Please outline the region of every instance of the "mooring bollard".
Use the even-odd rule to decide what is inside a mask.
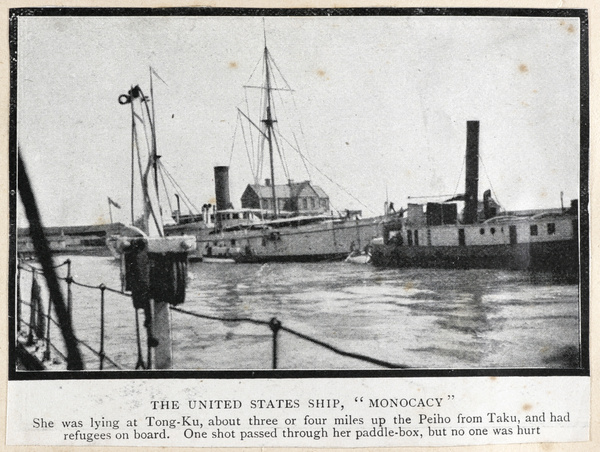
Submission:
[[[147,368],[152,369],[167,369],[172,367],[172,351],[170,305],[178,305],[184,302],[187,270],[187,256],[195,247],[195,236],[176,236],[172,237],[121,237],[116,244],[122,252],[125,272],[125,289],[131,291],[134,310],[143,309],[145,316],[145,324],[147,335]],[[137,367],[143,367],[139,356]]]

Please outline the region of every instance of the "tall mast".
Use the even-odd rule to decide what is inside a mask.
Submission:
[[[158,161],[159,157],[157,153],[157,147],[155,123],[155,109],[153,89],[153,79],[152,75],[153,71],[151,66],[149,69],[150,81],[150,101],[152,105],[152,115],[150,121],[152,136],[152,149],[153,161],[154,179],[155,191],[157,199],[157,204],[159,211],[160,216],[162,222],[162,208],[160,204],[160,201],[158,185],[159,184],[158,179]]]
[[[266,35],[265,38],[264,58],[265,62],[266,88],[266,118],[261,121],[267,125],[267,139],[269,147],[270,167],[272,195],[274,217],[277,218],[277,202],[275,184],[273,153],[272,133],[273,123],[277,121],[272,118],[271,111],[271,86],[269,66],[268,60],[269,56],[268,49],[266,45]]]

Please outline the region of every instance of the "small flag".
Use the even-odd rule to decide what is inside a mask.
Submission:
[[[108,197],[108,201],[110,205],[112,205],[117,208],[120,209],[121,209],[121,206],[110,198],[111,197]]]

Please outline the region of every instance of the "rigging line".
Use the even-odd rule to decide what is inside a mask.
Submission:
[[[163,216],[162,207],[160,203],[159,185],[158,176],[158,155],[157,151],[156,128],[154,117],[154,100],[151,93],[152,113],[150,111],[148,100],[144,95],[143,91],[140,88],[141,98],[140,102],[143,102],[147,113],[151,133],[152,145],[152,151],[151,155],[152,161],[154,185],[156,199],[159,212],[160,220],[155,217],[155,221],[159,233],[161,233],[161,229],[159,226],[159,222],[162,227],[163,221]],[[151,204],[150,208],[154,217],[154,209]],[[152,77],[150,78],[151,84],[151,91],[152,93]]]
[[[295,149],[291,143],[283,136],[281,138],[288,143],[293,150],[298,153],[299,156],[317,170],[324,177],[335,185],[353,199],[373,214],[377,214],[374,211],[363,203],[346,189],[328,176],[322,171],[305,156],[297,149]]]
[[[231,149],[230,153],[228,166],[232,166],[231,165],[234,149],[235,143],[235,139],[237,134],[238,124],[239,126],[239,121],[236,121],[236,124],[234,130],[232,141]],[[238,116],[239,118],[239,114],[238,112]]]
[[[479,160],[480,160],[489,183],[496,202],[501,205],[501,204],[494,189],[490,178],[488,173],[484,162],[482,158],[481,154],[479,154]]]
[[[285,78],[282,73],[274,59],[270,53],[269,51],[268,54],[269,59],[273,64],[279,74],[283,80],[288,90],[293,91],[290,85]]]
[[[185,194],[185,193],[181,192],[180,194],[180,198],[183,202],[184,206],[191,212],[194,210],[198,210],[190,204],[190,200],[188,198]],[[174,182],[170,177],[171,176],[166,176],[169,178],[169,182],[175,187],[175,183]],[[164,171],[167,171],[162,167],[160,168]],[[175,191],[178,192],[177,188]],[[194,213],[197,214],[199,213]]]
[[[311,175],[308,166],[307,166],[305,161],[301,159],[307,173],[309,181],[311,179]],[[299,152],[301,152],[300,149],[300,147],[295,133],[293,131],[292,133],[293,138],[294,136],[295,143]]]
[[[465,169],[466,163],[466,159],[463,159],[462,163],[461,168],[457,182],[454,192],[453,196],[457,196],[456,195],[458,192],[458,188],[460,184],[462,176],[463,170]]]
[[[287,167],[287,162],[286,162],[283,154],[283,150],[279,143],[277,139],[277,134],[273,134],[273,138],[280,158],[286,179],[288,180],[290,179],[289,170]]]
[[[256,174],[253,164],[251,152],[248,148],[249,147],[245,146],[246,152],[251,172],[252,172],[253,177],[255,180],[256,182]],[[245,140],[245,136],[244,134],[244,138]]]
[[[191,201],[184,191],[178,185],[175,180],[168,171],[165,166],[163,162],[160,162],[159,164],[162,171],[160,171],[165,173],[171,184],[176,190],[180,195],[186,207],[191,211],[193,204],[191,204]],[[193,208],[198,210],[195,207]]]
[[[277,134],[282,135],[279,126],[277,126],[274,128],[275,134],[273,134],[273,138],[278,149],[278,150],[284,171],[288,180],[290,179],[290,175],[289,166],[286,158],[285,149],[282,141],[281,145],[277,140]]]
[[[267,141],[265,137],[263,137],[259,144],[259,164],[258,168],[259,180],[262,180],[265,152],[265,146]]]
[[[173,210],[173,209],[171,204],[170,195],[165,182],[164,174],[161,170],[159,173],[159,175],[162,181],[163,187],[165,191],[165,197],[166,195],[168,205],[171,212],[172,214]]]
[[[246,145],[246,153],[251,171],[254,179],[256,180],[256,174],[253,165],[251,152]],[[245,139],[245,136],[244,137]]]
[[[310,155],[310,149],[307,145],[307,142],[303,127],[301,121],[298,121],[299,127],[304,144],[304,146],[307,150],[307,155]],[[292,102],[293,102],[296,113],[296,117],[299,118],[300,116],[298,113],[298,108],[296,103],[295,96],[292,95]],[[299,145],[297,149],[300,149]]]
[[[139,147],[139,139],[137,131],[137,127],[135,123],[134,122],[133,133],[135,144],[136,154],[137,158],[139,175],[140,179],[140,183],[142,186],[144,182],[143,177],[143,172],[140,152]],[[136,223],[135,222],[135,218],[132,219],[132,224]]]
[[[244,126],[242,124],[241,129],[245,147],[247,155],[252,151],[250,150],[249,149]],[[249,158],[250,162],[250,169],[252,173],[255,183],[256,185],[257,183],[257,174],[254,167],[253,168],[253,163],[251,158]],[[238,111],[238,123],[242,122],[241,115]]]
[[[248,79],[247,82],[248,83],[249,83],[253,76],[256,71],[257,67],[261,64],[263,56],[261,54],[261,56],[258,60]]]
[[[152,154],[152,147],[150,144],[149,140],[149,136],[147,128],[148,127],[146,119],[146,115],[144,110],[145,109],[141,107],[141,102],[140,100],[141,118],[140,117],[141,121],[143,127],[145,142],[146,140],[147,152],[150,157]]]
[[[173,183],[183,196],[196,211],[196,214],[199,214],[201,211],[196,207],[188,196],[170,173],[162,161],[159,162],[159,163],[171,181]]]
[[[266,132],[267,126],[262,122],[264,129],[260,129],[259,135],[257,135],[257,149],[256,147],[258,168],[259,179],[262,179],[262,175],[264,162],[265,152]],[[262,115],[266,108],[266,95],[261,95],[259,102],[257,118],[262,119]],[[266,89],[264,92],[266,93]],[[264,69],[263,72],[264,75]]]
[[[245,91],[245,96],[246,110],[249,114],[250,110],[248,99],[247,91]],[[254,154],[255,151],[254,142],[253,138],[253,134],[250,133],[250,135],[251,149]],[[238,112],[238,119],[239,117],[239,110]],[[242,123],[242,127],[243,129],[243,125]]]

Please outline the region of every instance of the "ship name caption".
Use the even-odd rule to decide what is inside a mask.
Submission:
[[[229,444],[267,441],[279,438],[316,440],[341,438],[364,444],[384,438],[400,438],[407,443],[416,444],[424,438],[447,437],[538,437],[546,430],[571,423],[571,412],[541,411],[537,413],[494,411],[475,413],[458,412],[452,394],[444,397],[427,397],[371,398],[358,396],[347,400],[337,399],[255,399],[244,401],[236,399],[186,400],[151,400],[145,408],[150,411],[142,416],[122,418],[103,416],[91,416],[86,419],[53,419],[41,417],[32,418],[30,426],[32,430],[58,434],[63,443],[74,444],[168,444],[172,443],[183,444]]]

